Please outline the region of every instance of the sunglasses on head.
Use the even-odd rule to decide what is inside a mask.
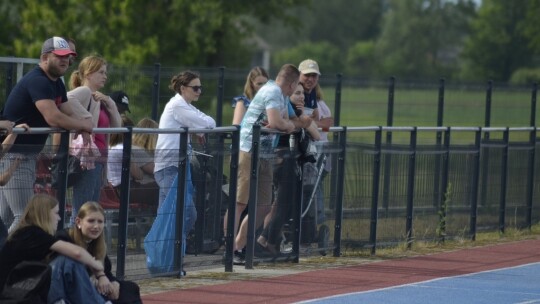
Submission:
[[[203,86],[190,86],[186,85],[186,87],[190,87],[194,92],[202,92]]]

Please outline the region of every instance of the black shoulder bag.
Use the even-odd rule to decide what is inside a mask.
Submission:
[[[23,261],[17,265],[10,272],[4,285],[0,299],[1,303],[47,303],[47,297],[51,282],[51,275],[52,271],[50,266],[46,263],[35,261]]]

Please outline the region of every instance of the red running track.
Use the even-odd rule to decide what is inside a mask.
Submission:
[[[347,293],[364,291],[418,282],[434,279],[521,265],[540,261],[540,240],[527,240],[516,242],[466,249],[415,257],[383,261],[351,266],[311,271],[290,275],[247,281],[236,281],[223,284],[184,289],[143,296],[144,304],[183,303],[198,303],[202,304],[219,303],[289,303]]]

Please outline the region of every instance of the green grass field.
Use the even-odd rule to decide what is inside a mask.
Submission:
[[[340,126],[358,127],[371,126],[387,126],[388,96],[388,90],[382,87],[374,88],[342,87]],[[394,111],[393,126],[418,126],[431,127],[437,125],[438,100],[438,93],[437,88],[429,89],[404,89],[396,88],[394,94]],[[446,89],[445,94],[443,121],[443,126],[451,126],[470,127],[485,126],[486,104],[486,94],[484,90]],[[492,93],[491,127],[525,127],[530,125],[531,111],[531,93],[529,89],[512,89],[499,90],[495,88]],[[324,87],[325,100],[331,109],[335,110],[335,89],[331,87]],[[232,109],[229,102],[225,102],[223,110],[224,124],[232,120]],[[540,115],[540,111],[537,106],[536,116]]]
[[[388,98],[388,91],[387,87],[342,87],[340,126],[355,127],[380,126],[387,126]],[[394,92],[394,110],[393,127],[400,127],[408,126],[429,127],[437,126],[438,100],[438,88],[420,89],[401,88],[397,87]],[[486,113],[486,93],[484,89],[446,88],[442,126],[459,127],[482,127],[486,125],[485,119]],[[491,98],[491,127],[525,127],[530,126],[531,114],[531,91],[527,88],[499,89],[494,87]],[[348,141],[374,143],[374,131],[355,131],[348,133]],[[470,131],[452,133],[452,144],[474,144],[475,134]],[[335,87],[323,87],[324,99],[331,109],[335,117]],[[418,133],[418,144],[434,144],[437,137],[437,132],[431,131],[423,131]],[[229,101],[225,100],[223,107],[223,125],[228,125],[232,119],[233,110]],[[392,133],[393,143],[409,144],[410,132],[396,132]],[[511,132],[509,141],[528,141],[529,132]],[[490,132],[490,139],[502,139],[503,132]],[[536,107],[536,116],[540,116],[540,107]],[[215,113],[215,101],[214,106],[210,113]],[[383,141],[387,138],[384,132]]]

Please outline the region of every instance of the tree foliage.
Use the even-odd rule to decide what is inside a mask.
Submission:
[[[287,62],[296,63],[307,57],[317,60],[325,73],[343,72],[345,77],[387,77],[392,75],[402,78],[424,78],[443,77],[451,79],[508,81],[516,73],[515,79],[530,79],[530,72],[522,69],[538,68],[540,64],[540,0],[507,1],[503,0],[366,0],[359,1],[339,0],[271,0],[257,1],[235,0],[159,0],[155,1],[131,0],[98,0],[90,1],[68,0],[21,0],[0,2],[0,56],[38,57],[43,39],[55,35],[75,38],[80,57],[96,52],[117,65],[149,65],[158,62],[165,66],[224,66],[232,68],[250,68],[252,56],[258,47],[254,41],[264,40],[272,53],[272,70]]]
[[[478,12],[478,16],[472,23],[472,32],[465,45],[464,55],[467,60],[466,73],[476,78],[491,79],[501,81],[508,81],[514,71],[531,63],[534,56],[534,50],[540,51],[540,43],[539,39],[540,29],[537,16],[539,7],[538,0],[526,1],[484,0]]]
[[[391,0],[388,3],[388,10],[384,17],[381,35],[376,43],[375,50],[378,66],[378,74],[382,76],[393,75],[397,76],[422,77],[441,76],[451,74],[457,58],[459,49],[467,29],[468,20],[474,13],[474,2],[464,0],[455,1],[437,0],[411,0],[407,1]]]
[[[319,63],[319,67],[322,73],[328,73],[341,72],[343,68],[341,58],[341,53],[339,48],[328,42],[313,43],[307,42],[298,45],[295,47],[280,51],[275,53],[273,57],[273,62],[274,64],[272,68],[275,71],[279,70],[281,65],[287,63],[291,63],[298,66],[301,61],[308,58],[314,59]]]
[[[66,0],[49,0],[37,2],[33,0],[21,0],[8,4],[4,2],[0,6],[0,17],[4,22],[1,32],[0,54],[7,56],[26,57],[37,57],[42,43],[49,36],[68,36],[77,40],[77,48],[81,55],[96,53],[103,55],[109,61],[118,64],[151,64],[155,62],[172,65],[241,65],[249,62],[250,46],[244,43],[244,39],[252,34],[251,19],[264,21],[275,19],[291,22],[295,17],[290,15],[289,8],[304,5],[311,0],[275,0],[246,2],[239,0],[207,0],[203,1],[175,0],[146,1],[142,0],[98,0],[88,1]]]

